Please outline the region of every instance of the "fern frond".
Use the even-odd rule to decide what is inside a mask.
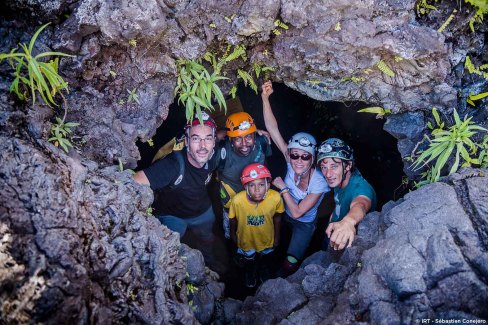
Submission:
[[[254,80],[250,74],[246,71],[239,69],[237,71],[238,74],[238,78],[241,78],[244,82],[245,86],[249,85],[255,92],[256,94],[258,93],[257,88],[257,86]]]
[[[455,8],[452,13],[448,18],[441,26],[437,31],[440,32],[444,31],[445,28],[450,24],[454,17],[457,12],[457,11]]]
[[[395,74],[387,64],[382,60],[380,60],[377,64],[378,69],[388,76],[393,77],[395,76]]]

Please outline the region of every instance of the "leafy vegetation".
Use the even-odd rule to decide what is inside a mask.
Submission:
[[[127,89],[128,95],[129,93],[127,101],[128,103],[133,102],[137,102],[137,104],[140,104],[139,99],[139,97],[137,93],[137,89],[135,88],[131,90]]]
[[[432,131],[431,133],[432,139],[426,135],[425,138],[430,142],[427,149],[419,153],[420,155],[414,159],[412,166],[415,171],[428,165],[429,169],[422,174],[423,180],[416,184],[419,186],[429,183],[438,181],[445,166],[449,159],[454,155],[454,162],[449,170],[448,175],[456,172],[461,164],[462,167],[474,165],[480,165],[485,158],[486,153],[484,152],[482,157],[474,158],[479,147],[486,150],[486,144],[479,144],[474,141],[473,136],[479,131],[488,131],[484,128],[474,123],[466,115],[462,121],[455,109],[454,112],[454,124],[445,130],[445,123],[441,121],[437,110],[433,108],[432,113],[435,120],[436,126],[435,128],[429,121],[428,126]]]
[[[455,16],[455,14],[458,12],[456,11],[458,10],[454,9],[450,16],[448,18],[441,26],[437,31],[439,33],[445,30],[445,29],[451,22]]]
[[[468,3],[473,6],[475,10],[474,15],[472,15],[469,21],[469,26],[471,31],[473,32],[475,31],[474,24],[477,23],[482,23],[484,15],[488,13],[488,1],[484,0],[464,0],[465,3]],[[418,0],[416,4],[416,9],[418,14],[421,15],[427,14],[430,10],[437,10],[437,8],[426,0]],[[452,20],[457,12],[455,9],[452,14],[448,18],[444,24],[438,29],[438,32],[442,32]],[[438,0],[433,0],[436,2]]]
[[[61,146],[67,153],[73,146],[68,138],[73,128],[79,125],[79,123],[71,122],[65,123],[67,107],[66,101],[63,92],[69,93],[68,84],[59,73],[59,57],[71,57],[73,56],[60,52],[44,52],[34,55],[34,45],[40,34],[49,24],[49,22],[39,28],[32,37],[28,45],[24,43],[19,44],[23,52],[17,52],[17,48],[12,49],[9,53],[0,53],[0,62],[7,58],[10,65],[14,70],[14,79],[10,87],[10,92],[14,92],[20,100],[27,100],[29,93],[32,100],[32,105],[35,105],[37,93],[45,104],[51,107],[58,105],[54,99],[58,93],[64,101],[64,114],[63,119],[56,117],[55,122],[51,125],[49,142],[53,142],[55,146]],[[46,62],[48,57],[54,57],[54,58]]]
[[[77,126],[80,124],[75,122],[71,122],[65,123],[63,119],[56,117],[56,123],[53,123],[51,127],[51,136],[47,141],[53,142],[55,146],[60,146],[66,151],[64,152],[69,152],[69,148],[73,147],[71,143],[68,139],[69,134],[72,132],[72,128]]]
[[[469,56],[466,56],[465,63],[465,69],[467,69],[470,74],[475,74],[481,76],[486,79],[488,80],[488,72],[482,71],[485,70],[486,70],[486,65],[481,65],[480,67],[476,67],[472,61],[471,60]]]
[[[384,73],[384,74],[388,76],[393,77],[395,76],[395,74],[391,68],[382,60],[381,60],[376,64],[378,68],[378,69]]]
[[[416,4],[416,9],[418,13],[423,15],[424,14],[428,13],[431,10],[436,10],[438,9],[434,6],[428,3],[427,0],[418,0]],[[436,2],[437,2],[437,0],[433,0]]]
[[[279,19],[276,19],[274,22],[275,29],[272,30],[272,33],[277,36],[281,35],[282,33],[282,31],[284,31],[288,30],[289,27],[283,22]]]
[[[35,32],[28,45],[24,43],[19,44],[24,52],[16,52],[17,48],[12,49],[8,54],[4,53],[0,53],[0,62],[5,59],[8,59],[10,64],[14,70],[14,80],[10,87],[10,91],[15,93],[20,100],[26,100],[28,92],[30,91],[33,105],[35,104],[36,96],[36,91],[40,95],[44,103],[52,107],[57,105],[54,99],[55,95],[59,93],[62,97],[62,91],[68,92],[68,83],[58,74],[59,56],[70,57],[72,56],[61,52],[46,52],[40,53],[34,56],[34,45],[39,35],[49,24],[49,23],[42,26]],[[57,57],[49,62],[42,61],[48,57]]]
[[[473,106],[476,106],[474,102],[474,101],[479,100],[488,96],[488,92],[486,92],[480,93],[475,95],[475,94],[471,92],[468,97],[467,99],[467,103]]]
[[[474,27],[474,23],[482,23],[483,19],[483,16],[488,13],[488,1],[484,0],[465,0],[465,2],[469,3],[474,7],[475,7],[476,11],[475,13],[470,19],[469,25],[472,32],[476,31],[475,30]]]
[[[205,67],[201,64],[201,60],[196,60],[178,59],[177,64],[178,73],[177,86],[175,89],[175,94],[179,94],[178,102],[185,106],[186,112],[186,119],[191,120],[195,113],[201,121],[202,117],[202,109],[213,110],[212,102],[212,98],[215,98],[220,108],[226,109],[226,103],[222,91],[216,82],[220,80],[229,79],[220,75],[220,69],[216,69],[210,74]]]
[[[391,109],[380,107],[369,107],[367,108],[366,108],[358,110],[358,112],[362,112],[367,113],[377,114],[376,116],[377,120],[379,118],[384,118],[382,117],[388,114],[391,114]]]
[[[178,95],[178,102],[185,106],[187,120],[191,120],[195,114],[200,120],[203,109],[214,110],[212,100],[216,101],[220,109],[227,108],[224,96],[217,82],[221,80],[229,80],[222,72],[223,67],[230,62],[239,59],[246,61],[248,60],[245,46],[241,45],[228,45],[220,58],[215,53],[207,52],[202,59],[193,60],[183,59],[177,60],[177,69],[178,73],[177,86],[175,89],[175,95]],[[237,69],[237,79],[242,79],[245,85],[251,87],[257,94],[257,85],[250,72],[242,69]],[[252,69],[258,79],[262,72],[267,76],[268,72],[274,70],[270,67],[264,66],[258,63],[253,63]],[[228,92],[234,99],[237,89],[235,86]],[[206,69],[205,62],[209,64],[213,70],[211,73]]]

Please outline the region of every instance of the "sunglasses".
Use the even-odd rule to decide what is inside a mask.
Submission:
[[[294,160],[298,160],[300,157],[302,160],[303,161],[307,161],[311,159],[312,157],[312,155],[308,154],[299,155],[294,153],[290,153],[290,159]]]

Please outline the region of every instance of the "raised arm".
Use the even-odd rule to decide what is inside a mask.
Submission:
[[[261,94],[263,105],[263,115],[267,131],[269,132],[273,141],[282,153],[287,161],[288,163],[289,159],[287,152],[287,145],[285,141],[281,135],[278,128],[278,124],[276,119],[274,115],[269,101],[269,97],[273,92],[272,84],[271,81],[268,81],[263,84],[262,89],[262,94]]]

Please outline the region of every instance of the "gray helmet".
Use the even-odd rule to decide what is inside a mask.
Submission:
[[[338,158],[344,160],[354,160],[353,152],[352,148],[348,145],[342,140],[337,138],[329,138],[321,143],[320,148],[319,146],[318,152],[317,163],[326,158]]]
[[[315,156],[315,154],[317,143],[316,139],[310,134],[308,133],[303,132],[299,132],[291,137],[291,138],[288,142],[288,150],[293,149],[300,149],[305,151]]]

